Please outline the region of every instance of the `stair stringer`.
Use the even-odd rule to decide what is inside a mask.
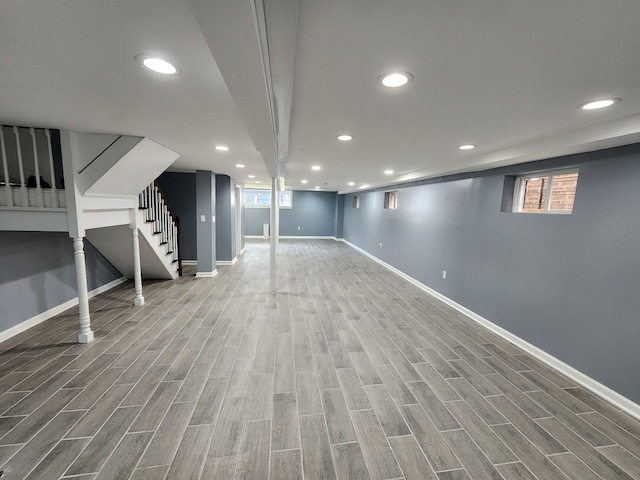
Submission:
[[[172,255],[166,252],[166,245],[161,244],[160,235],[153,232],[153,224],[145,222],[142,211],[135,208],[129,212],[134,217],[134,222],[119,225],[103,226],[86,230],[86,237],[97,250],[111,262],[113,266],[119,270],[121,274],[129,279],[133,279],[134,274],[133,265],[133,257],[132,226],[137,224],[139,233],[139,243],[142,279],[162,279],[169,280],[178,278],[178,263],[173,261]]]

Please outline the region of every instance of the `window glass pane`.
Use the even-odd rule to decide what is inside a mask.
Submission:
[[[245,206],[250,207],[269,207],[271,203],[271,195],[270,191],[266,190],[259,190],[247,189],[245,192]]]
[[[532,213],[572,213],[579,174],[577,170],[573,169],[556,172],[549,171],[520,176],[515,183],[513,199],[514,203],[513,209],[517,212]]]
[[[283,191],[279,192],[279,206],[282,207],[287,208],[291,208],[292,206],[292,196],[291,192],[287,191]]]
[[[578,173],[569,173],[571,174],[558,175],[554,175],[551,188],[549,207],[549,211],[572,211],[573,207],[578,177]]]
[[[531,213],[542,212],[545,210],[546,196],[547,184],[550,177],[526,177],[524,180],[524,200],[522,208],[522,211]]]

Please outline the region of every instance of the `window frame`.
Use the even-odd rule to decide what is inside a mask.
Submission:
[[[354,195],[353,199],[352,208],[359,209],[360,207],[360,195]]]
[[[540,214],[563,215],[569,215],[573,213],[573,206],[571,210],[550,210],[551,193],[553,186],[553,178],[560,175],[577,174],[579,180],[579,167],[568,168],[553,170],[535,171],[517,175],[515,179],[514,186],[513,195],[512,212],[529,214],[531,213]],[[534,177],[548,177],[549,179],[545,188],[545,202],[542,210],[534,212],[528,211],[523,211],[526,192],[525,190],[526,180]],[[576,191],[574,191],[574,203],[577,190],[577,181],[576,183]]]

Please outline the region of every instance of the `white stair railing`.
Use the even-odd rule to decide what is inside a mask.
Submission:
[[[162,192],[158,185],[154,182],[146,187],[139,195],[139,208],[144,210],[144,217],[146,222],[152,225],[154,234],[159,235],[160,244],[165,246],[165,251],[166,255],[170,255],[172,263],[178,263],[178,272],[182,276],[182,269],[181,258],[179,252],[179,219],[172,214],[166,203]]]
[[[65,198],[56,186],[56,172],[61,177],[63,172],[57,172],[54,165],[54,151],[52,145],[52,131],[47,128],[22,127],[14,126],[0,126],[0,152],[2,159],[2,178],[0,182],[2,188],[0,196],[0,207],[9,207],[51,209],[65,208]]]

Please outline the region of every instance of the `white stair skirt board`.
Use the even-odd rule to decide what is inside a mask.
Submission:
[[[78,304],[78,298],[76,297],[72,299],[37,315],[18,324],[4,331],[0,332],[0,342],[4,341],[61,313]],[[89,298],[105,292],[127,281],[126,277],[122,277],[89,292]]]
[[[216,265],[221,266],[229,266],[234,265],[237,261],[237,257],[234,257],[234,259],[229,261],[224,260],[220,260],[216,261]]]
[[[218,274],[217,270],[215,270],[211,272],[197,272],[195,276],[197,278],[212,278]]]
[[[638,419],[640,419],[640,405],[585,374],[548,353],[499,326],[425,285],[417,280],[355,245],[344,239],[336,239],[341,241],[370,258],[429,294],[465,315],[523,350],[571,379],[582,386]]]

